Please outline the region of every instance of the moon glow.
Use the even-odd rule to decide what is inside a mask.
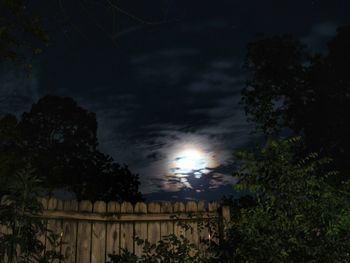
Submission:
[[[199,170],[205,169],[207,164],[207,161],[204,155],[204,154],[197,150],[193,149],[189,149],[179,153],[177,158],[175,160],[175,164],[179,171],[177,172],[182,173],[188,173],[193,172]]]
[[[170,168],[171,173],[176,176],[182,178],[189,176],[191,173],[196,178],[200,178],[204,174],[210,173],[209,169],[215,167],[213,159],[210,154],[204,151],[199,147],[192,146],[188,146],[182,148],[175,151],[171,159],[171,163]]]

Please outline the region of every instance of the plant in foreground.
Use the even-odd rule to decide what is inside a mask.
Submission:
[[[47,229],[45,221],[40,218],[43,208],[41,203],[38,198],[45,194],[45,190],[41,186],[41,181],[35,176],[35,172],[29,165],[16,173],[7,186],[7,195],[3,196],[0,205],[0,262],[4,262],[6,257],[8,263],[16,262],[19,263],[27,263],[31,262],[40,263],[47,263],[52,262],[56,259],[63,260],[63,256],[59,253],[59,248],[61,240],[60,236]],[[44,249],[46,244],[50,244],[51,250]],[[45,243],[45,232],[47,242]]]

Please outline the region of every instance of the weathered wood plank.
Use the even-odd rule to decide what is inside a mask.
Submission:
[[[76,256],[77,234],[77,228],[78,222],[74,220],[63,220],[62,228],[63,230],[62,242],[63,242],[61,250],[64,257],[64,263],[75,263],[76,261]],[[75,200],[65,200],[63,204],[63,210],[66,211],[78,211],[78,202]]]
[[[212,241],[216,243],[218,243],[219,230],[218,223],[218,212],[219,204],[216,202],[211,202],[208,204],[208,208],[209,212],[214,212],[217,214],[217,218],[211,219],[210,222],[209,228],[209,232],[208,236],[210,241]]]
[[[186,231],[185,235],[186,237],[190,242],[195,244],[198,245],[198,225],[196,221],[197,220],[196,215],[197,217],[197,209],[198,211],[197,203],[193,201],[188,201],[186,204],[185,208],[187,213],[188,213],[191,219],[191,216],[194,220],[188,222],[189,229]]]
[[[223,225],[223,236],[224,234],[223,238],[226,239],[227,237],[226,233],[228,232],[226,231],[229,225],[231,219],[230,208],[229,206],[222,206],[222,217],[223,223],[222,221]]]
[[[148,224],[147,235],[147,239],[148,239],[150,243],[155,244],[159,241],[161,237],[160,226],[160,222],[149,222]],[[160,213],[160,205],[159,203],[155,203],[151,202],[153,203],[149,203],[147,209],[148,213],[153,214],[151,213],[157,214],[155,213]]]
[[[135,222],[135,236],[137,236],[139,238],[144,240],[147,239],[147,222]],[[147,213],[147,206],[146,204],[142,202],[137,202],[134,208],[134,213],[136,213],[142,215],[148,214]],[[143,246],[141,245],[137,245],[137,242],[134,242],[135,253],[137,256],[141,256],[142,254],[142,250]]]
[[[61,251],[61,246],[54,248],[56,247],[53,246],[57,244],[51,244],[50,239],[50,235],[61,235],[62,231],[62,220],[60,219],[49,219],[47,222],[47,226],[49,233],[47,233],[46,242],[46,250],[53,250],[60,253]],[[48,205],[47,210],[62,210],[63,208],[63,203],[62,201],[55,198],[50,198],[48,201]],[[54,263],[58,263],[60,261],[56,259],[52,262]]]
[[[167,236],[174,233],[174,223],[171,221],[161,221],[161,237],[166,236]],[[173,212],[173,207],[171,202],[163,202],[161,205],[161,213],[168,214],[169,214],[169,217]]]
[[[206,249],[205,248],[204,240],[208,240],[209,232],[208,224],[209,222],[210,221],[206,220],[206,217],[202,217],[202,218],[198,223],[198,233],[200,248]],[[205,205],[204,201],[199,201],[198,204],[198,213],[205,213],[206,209],[205,210]]]
[[[131,252],[134,252],[134,239],[133,241],[134,233],[134,227],[133,222],[124,222],[126,223],[121,223],[121,228],[120,235],[121,233],[120,242],[120,248],[122,249],[126,249]],[[131,203],[129,202],[123,202],[121,205],[121,213],[133,213],[133,207]]]
[[[181,235],[185,236],[185,229],[181,226],[180,221],[176,220],[176,222],[174,222],[174,233],[179,239]],[[177,214],[183,213],[185,210],[185,205],[181,202],[176,202],[174,205],[174,213]]]
[[[106,239],[107,249],[106,247],[107,260],[109,254],[119,254],[120,252],[120,223],[118,222],[107,222],[107,241]],[[113,214],[120,213],[120,204],[117,202],[112,201],[108,203],[107,208],[107,213],[109,214]]]
[[[102,222],[94,222],[92,228],[92,245],[91,262],[93,263],[97,263],[106,262],[106,223]],[[106,203],[102,201],[98,201],[93,204],[93,212],[98,213],[106,213]]]
[[[91,233],[92,223],[88,221],[81,221],[79,222],[78,222],[77,255],[77,263],[90,263],[91,261],[90,252],[91,254]],[[92,203],[89,201],[81,201],[79,204],[79,212],[92,212]]]
[[[41,202],[42,206],[42,207],[44,211],[48,209],[48,199],[46,198],[41,198],[37,199]],[[40,242],[41,241],[45,246],[46,248],[46,234],[47,234],[45,230],[45,233],[40,234],[38,238]],[[43,219],[43,224],[44,222],[45,227],[47,227],[47,220],[45,219]],[[44,251],[43,252],[44,254]]]

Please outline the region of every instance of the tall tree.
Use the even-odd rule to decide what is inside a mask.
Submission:
[[[122,166],[114,162],[111,157],[98,151],[96,115],[82,108],[71,98],[54,96],[45,96],[32,106],[30,111],[24,113],[19,121],[13,116],[5,116],[0,121],[2,125],[0,129],[0,157],[6,164],[4,170],[8,176],[19,166],[30,163],[51,190],[59,188],[66,188],[74,192],[78,199],[103,200],[123,200],[136,201],[141,199],[141,195],[138,190],[139,183],[138,176],[130,172],[127,166]]]
[[[350,26],[339,27],[337,35],[328,44],[328,51],[324,54],[315,54],[307,50],[303,44],[289,36],[281,36],[258,40],[249,44],[245,66],[252,75],[243,91],[242,101],[251,120],[256,122],[258,127],[262,129],[266,134],[280,134],[287,129],[295,134],[304,136],[306,146],[308,151],[318,151],[324,156],[330,156],[335,159],[335,164],[342,173],[339,180],[344,176],[348,178],[350,151],[350,120],[346,113],[350,111]]]

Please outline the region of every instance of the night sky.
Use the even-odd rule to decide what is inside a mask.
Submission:
[[[247,43],[263,36],[272,36],[278,34],[290,34],[300,39],[313,50],[323,52],[325,42],[335,34],[337,26],[349,23],[350,0],[319,1],[315,0],[243,0],[216,0],[120,1],[119,10],[111,11],[95,1],[61,1],[39,1],[50,36],[50,45],[34,62],[34,68],[30,79],[18,68],[2,65],[0,76],[0,114],[11,113],[19,114],[29,109],[31,104],[47,94],[73,97],[81,106],[97,114],[99,147],[101,151],[109,154],[119,163],[126,163],[132,171],[140,175],[141,191],[149,199],[218,199],[224,195],[235,194],[231,185],[236,181],[231,175],[235,165],[232,154],[235,149],[247,147],[263,141],[262,136],[254,132],[254,124],[248,122],[240,104],[240,94],[248,75],[242,68]]]

